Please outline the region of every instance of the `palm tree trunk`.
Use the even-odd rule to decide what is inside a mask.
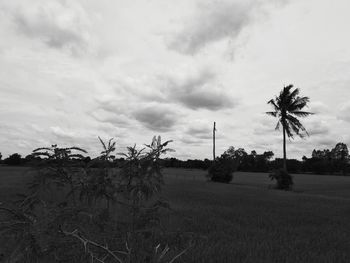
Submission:
[[[214,163],[216,158],[215,153],[215,136],[216,126],[216,122],[214,122],[213,129],[213,161]]]
[[[283,168],[285,172],[287,172],[287,168],[286,155],[286,134],[285,127],[283,124]]]

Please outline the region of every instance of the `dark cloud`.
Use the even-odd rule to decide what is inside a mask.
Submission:
[[[90,37],[87,30],[87,20],[85,12],[79,5],[71,4],[65,1],[54,1],[52,2],[45,2],[34,4],[30,8],[26,9],[21,7],[17,8],[13,11],[13,19],[18,30],[22,33],[32,38],[40,39],[42,41],[48,46],[54,48],[61,49],[65,48],[75,53],[80,52],[88,48],[88,42]]]
[[[118,127],[126,127],[130,126],[130,118],[124,114],[122,113],[116,112],[112,110],[102,109],[104,108],[99,108],[89,113],[91,116],[98,121],[112,124]]]
[[[210,71],[204,70],[193,76],[190,76],[184,79],[180,80],[171,77],[167,79],[168,90],[167,90],[169,99],[177,102],[191,109],[199,109],[218,110],[227,108],[231,108],[235,106],[235,102],[231,96],[225,91],[224,87],[214,83],[215,79],[215,74]]]
[[[149,105],[141,108],[133,112],[132,116],[144,126],[153,131],[158,131],[162,132],[171,130],[177,122],[180,115],[172,105],[154,104],[153,105]]]
[[[226,37],[236,38],[241,31],[250,23],[253,6],[251,1],[234,1],[222,0],[220,1],[209,1],[201,2],[198,4],[196,12],[191,19],[185,24],[183,29],[169,42],[169,48],[173,49],[186,54],[193,54],[197,52],[207,44],[220,40]]]
[[[200,145],[202,144],[202,140],[194,138],[191,136],[184,136],[179,139],[182,143],[183,143],[187,145]]]
[[[193,109],[198,109],[200,108],[212,110],[217,110],[225,108],[230,108],[234,105],[232,100],[226,96],[222,91],[218,93],[214,91],[203,89],[195,89],[197,90],[192,90],[179,96],[178,95],[178,100],[184,104],[186,106]]]
[[[136,126],[139,124],[153,131],[169,131],[176,123],[181,114],[176,104],[168,104],[152,101],[146,101],[143,97],[131,96],[130,97],[126,95],[123,100],[112,95],[107,98],[100,98],[95,100],[97,105],[94,111],[90,113],[92,117],[101,122],[112,124],[120,128],[131,128]]]
[[[212,131],[210,127],[204,127],[203,125],[199,125],[201,126],[190,127],[186,130],[186,134],[187,134],[194,137],[198,139],[208,139],[212,138]]]
[[[253,22],[258,14],[265,16],[268,14],[271,7],[281,7],[290,2],[290,0],[269,0],[271,1],[257,0],[205,0],[203,1],[198,1],[195,12],[185,23],[182,29],[176,33],[174,37],[168,41],[168,47],[184,54],[195,54],[208,44],[227,38],[234,41],[246,27]]]

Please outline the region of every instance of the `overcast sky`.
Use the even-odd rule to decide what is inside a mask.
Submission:
[[[272,109],[265,103],[278,94],[284,85],[293,84],[311,99],[309,110],[317,114],[302,121],[311,137],[287,142],[288,157],[300,159],[303,155],[310,156],[313,149],[332,148],[338,142],[350,143],[350,1],[346,0],[255,0],[138,0],[132,1],[110,0],[65,0],[0,0],[0,150],[4,157],[15,151],[27,156],[34,148],[56,144],[62,146],[81,146],[94,155],[101,150],[96,136],[116,138],[119,153],[128,145],[149,143],[154,135],[161,135],[164,140],[174,140],[171,146],[177,151],[170,155],[181,159],[212,158],[212,123],[217,121],[217,155],[230,146],[243,147],[249,152],[254,149],[259,153],[272,149],[276,157],[282,157],[282,133],[274,130],[277,121],[263,113]]]

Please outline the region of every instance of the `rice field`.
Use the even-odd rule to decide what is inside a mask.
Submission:
[[[205,177],[206,172],[200,170],[164,169],[165,185],[163,189],[163,194],[170,204],[172,210],[164,215],[164,226],[170,231],[182,233],[192,237],[193,241],[189,250],[175,262],[309,262],[350,262],[350,177],[315,175],[294,175],[295,186],[293,191],[288,192],[271,189],[272,183],[267,174],[259,173],[248,173],[236,172],[232,184],[208,183]],[[24,188],[25,184],[30,178],[30,173],[24,168],[0,167],[0,202],[10,201],[14,193]]]

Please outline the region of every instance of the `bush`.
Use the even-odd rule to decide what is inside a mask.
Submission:
[[[22,161],[21,156],[20,154],[16,153],[14,153],[4,160],[4,163],[7,165],[13,166],[17,166],[21,164]]]
[[[234,160],[230,158],[220,157],[221,158],[217,158],[215,162],[210,166],[208,172],[208,176],[210,180],[216,182],[229,183],[231,182],[233,178],[233,174],[236,169],[235,160]]]
[[[276,187],[277,189],[286,190],[290,190],[293,184],[293,180],[291,175],[283,169],[279,169],[272,172],[269,176],[271,179],[272,180],[276,180]]]

